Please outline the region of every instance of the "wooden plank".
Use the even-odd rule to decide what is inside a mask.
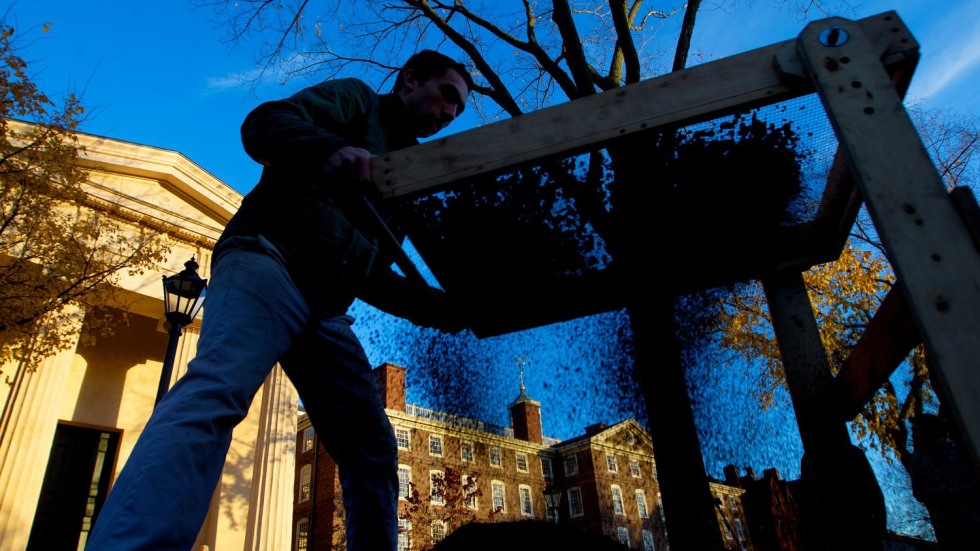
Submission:
[[[857,415],[893,372],[908,356],[913,348],[922,341],[912,321],[903,291],[897,283],[885,297],[861,338],[849,354],[835,381],[835,392],[840,405],[840,420],[849,421]]]
[[[809,83],[797,80],[788,85],[772,65],[778,50],[789,48],[793,42],[788,41],[685,70],[561,104],[391,153],[372,159],[372,179],[384,197],[389,198],[427,191],[448,183],[539,159],[574,153],[619,137],[669,125],[705,120],[716,114],[754,105],[761,101],[772,102],[813,92]]]
[[[719,115],[812,93],[813,89],[795,53],[794,41],[790,40],[544,109],[372,158],[372,178],[383,197],[391,198],[431,191],[450,183],[541,159],[570,154],[597,147],[613,139],[654,129],[706,120]],[[891,23],[876,15],[859,22],[875,40],[885,61],[902,65],[909,57],[908,51],[918,52],[915,40],[898,40]]]
[[[827,399],[832,391],[834,380],[802,275],[797,272],[783,272],[763,280],[774,332],[778,345],[804,451],[804,459],[801,463],[801,477],[805,482],[816,510],[811,510],[809,522],[821,531],[828,549],[872,549],[871,543],[880,543],[885,530],[885,514],[883,497],[865,456],[853,446],[845,422],[827,412]]]
[[[811,23],[798,38],[798,49],[827,112],[898,279],[903,282],[913,319],[929,353],[940,398],[950,408],[955,423],[966,443],[976,470],[980,474],[980,377],[975,376],[980,370],[980,259],[965,225],[957,212],[890,79],[871,40],[864,35],[860,26],[848,20],[834,18]],[[821,34],[834,28],[845,32],[847,36],[837,33],[838,42],[828,45],[821,42]],[[906,33],[899,20],[895,22],[896,34]]]
[[[980,252],[980,207],[971,189],[964,186],[956,186],[950,192],[950,196],[953,203],[954,207],[959,214],[967,228],[976,249]]]

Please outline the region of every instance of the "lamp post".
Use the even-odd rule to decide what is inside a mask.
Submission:
[[[548,512],[554,520],[555,524],[558,524],[559,519],[558,515],[560,506],[562,490],[549,479],[547,482],[543,492]]]
[[[197,315],[204,303],[207,286],[207,280],[199,277],[197,273],[198,264],[193,257],[184,264],[185,269],[173,276],[163,276],[163,285],[165,312],[165,316],[170,325],[168,345],[154,405],[158,404],[168,389],[176,353],[178,341],[182,333],[182,328],[191,323]]]

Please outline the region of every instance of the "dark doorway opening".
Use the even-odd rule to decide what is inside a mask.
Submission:
[[[87,538],[107,495],[118,448],[119,433],[98,429],[59,424],[56,431],[28,544],[27,551],[75,551],[84,548]]]

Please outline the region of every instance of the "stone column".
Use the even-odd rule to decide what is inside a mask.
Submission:
[[[297,397],[295,388],[278,365],[270,374],[257,398],[261,400],[261,416],[255,454],[255,465],[252,478],[245,550],[253,551],[277,551],[291,548],[293,518],[292,513],[295,468],[297,421]]]
[[[32,371],[24,364],[17,368],[14,385],[4,406],[2,422],[0,426],[0,526],[0,551],[22,551],[27,545],[58,421],[58,414],[70,372],[84,315],[80,308],[74,308],[62,324],[74,324],[77,331],[68,349],[41,361],[36,370]]]
[[[172,387],[175,382],[186,373],[188,362],[193,359],[196,355],[197,346],[200,335],[200,321],[198,321],[182,328],[182,334],[178,342],[172,373],[168,388]],[[163,324],[166,332],[166,323]]]

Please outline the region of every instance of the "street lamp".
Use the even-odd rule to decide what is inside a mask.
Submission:
[[[173,276],[163,276],[163,285],[165,312],[165,316],[170,325],[168,346],[164,360],[161,376],[154,405],[158,404],[168,389],[176,353],[178,341],[182,333],[182,328],[192,322],[197,315],[204,303],[207,286],[207,280],[199,277],[197,273],[198,264],[193,257],[184,264],[185,269]]]
[[[561,499],[562,490],[549,479],[543,491],[544,496],[548,512],[554,519],[555,524],[558,524],[559,517],[558,516]]]

